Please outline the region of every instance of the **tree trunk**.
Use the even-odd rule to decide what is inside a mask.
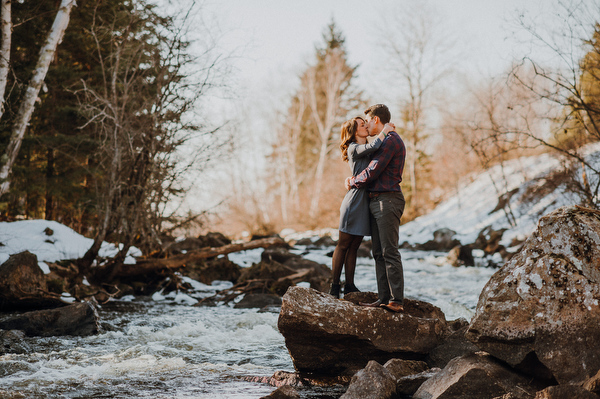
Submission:
[[[10,175],[20,149],[24,134],[33,112],[35,103],[51,62],[54,56],[56,49],[64,34],[69,22],[69,15],[76,0],[62,0],[60,7],[48,36],[44,45],[41,49],[37,63],[32,77],[20,106],[12,131],[9,143],[1,160],[0,177],[0,197],[9,191],[10,185]]]
[[[4,109],[4,97],[9,69],[11,42],[12,31],[11,0],[1,0],[0,7],[0,25],[1,33],[0,37],[1,41],[0,46],[0,118],[2,117]]]
[[[328,150],[328,145],[327,141],[323,140],[321,144],[318,163],[316,168],[314,180],[314,189],[309,212],[309,217],[313,220],[317,217],[319,209],[319,205],[322,188],[322,183],[324,171],[325,163],[327,158]]]
[[[54,165],[55,161],[54,154],[54,150],[48,146],[47,151],[47,157],[46,180],[45,209],[45,220],[53,220],[54,218],[53,209],[54,211],[54,197],[53,193],[54,177]]]
[[[271,237],[238,244],[231,244],[220,247],[212,248],[205,248],[189,251],[185,254],[179,255],[164,259],[138,259],[137,264],[123,265],[112,277],[131,277],[166,270],[176,270],[183,267],[187,264],[199,260],[241,251],[257,248],[265,248],[274,245],[284,245],[285,241],[278,237]]]

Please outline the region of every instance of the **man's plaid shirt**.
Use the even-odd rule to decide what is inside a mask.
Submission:
[[[381,146],[375,153],[369,165],[358,175],[351,178],[349,182],[352,187],[360,188],[366,186],[369,192],[384,192],[401,191],[400,184],[405,163],[406,151],[405,145],[399,135],[395,132],[388,133]]]

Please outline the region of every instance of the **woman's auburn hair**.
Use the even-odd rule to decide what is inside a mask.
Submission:
[[[355,136],[358,126],[358,120],[365,120],[361,117],[355,117],[343,123],[341,127],[341,132],[340,136],[341,140],[340,145],[341,152],[341,156],[343,161],[348,162],[348,158],[347,151],[349,146],[352,142],[356,141]]]

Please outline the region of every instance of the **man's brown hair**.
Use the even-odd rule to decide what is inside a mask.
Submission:
[[[364,111],[364,114],[371,117],[377,116],[380,119],[381,123],[385,124],[390,122],[391,118],[390,112],[387,106],[383,104],[376,104],[371,106]]]

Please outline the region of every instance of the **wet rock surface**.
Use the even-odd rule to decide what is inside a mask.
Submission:
[[[415,306],[406,306],[406,313],[392,313],[380,308],[371,308],[358,306],[350,302],[336,299],[331,296],[312,289],[299,287],[290,287],[284,296],[278,324],[296,369],[301,374],[325,376],[340,375],[352,375],[364,367],[372,359],[382,364],[393,358],[416,360],[424,358],[429,350],[440,344],[447,331],[447,324],[442,312],[428,303],[418,307],[419,301],[414,301]],[[419,310],[413,314],[412,309]]]
[[[96,334],[99,330],[99,319],[98,314],[93,304],[86,302],[81,302],[55,309],[42,310],[29,312],[18,315],[10,316],[0,320],[0,329],[7,330],[21,330],[28,336],[58,336],[62,335],[85,336]]]
[[[490,279],[481,294],[475,315],[465,336],[481,349],[521,371],[546,380],[550,383],[555,381],[561,384],[582,382],[594,375],[600,368],[600,312],[600,212],[574,206],[561,208],[540,219],[536,230],[516,255]]]

